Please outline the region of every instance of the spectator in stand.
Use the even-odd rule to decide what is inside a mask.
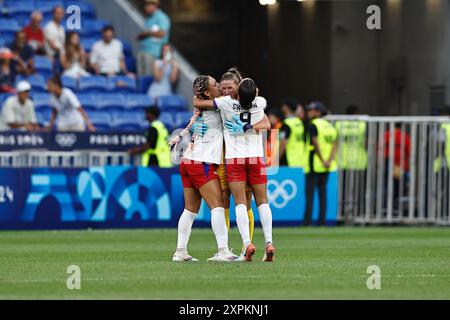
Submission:
[[[137,39],[140,43],[140,50],[138,54],[138,72],[139,76],[145,76],[152,75],[152,67],[154,59],[160,59],[163,44],[169,43],[169,39],[171,23],[169,18],[163,11],[158,8],[159,4],[159,0],[145,0],[145,6],[144,10],[147,17],[145,24],[146,30],[137,35]]]
[[[80,36],[75,32],[69,32],[67,35],[64,53],[60,55],[61,64],[64,70],[63,75],[74,78],[80,78],[78,77],[88,76],[89,74],[86,70],[87,59],[87,55],[84,49],[80,43]]]
[[[148,91],[148,95],[153,98],[157,98],[161,96],[173,94],[173,87],[179,79],[179,70],[178,65],[174,57],[172,49],[169,44],[165,44],[162,49],[163,51],[162,55],[162,59],[155,60],[153,64],[153,72],[154,80]]]
[[[48,125],[47,130],[51,131],[56,121],[57,130],[60,131],[82,132],[86,130],[95,131],[95,127],[93,126],[75,94],[69,88],[63,88],[61,80],[59,77],[53,77],[48,82],[48,90],[52,95],[52,100],[51,102],[53,110],[49,126]]]
[[[38,131],[40,128],[36,116],[33,102],[29,97],[29,93],[31,89],[31,85],[25,81],[21,81],[16,86],[17,95],[9,97],[5,102],[2,111],[0,121],[0,130],[3,131],[11,130],[32,131]]]
[[[107,76],[123,75],[128,73],[125,62],[123,50],[123,43],[115,38],[115,32],[113,26],[105,26],[102,31],[102,40],[97,41],[94,45],[90,57],[90,63],[96,74]]]
[[[45,48],[45,41],[44,32],[41,27],[41,25],[43,18],[41,11],[34,11],[31,15],[29,24],[23,28],[23,32],[25,32],[27,44],[31,46],[36,54],[42,55],[46,55]]]
[[[9,46],[14,55],[20,58],[25,64],[19,64],[19,69],[20,67],[19,73],[26,76],[35,73],[33,58],[34,58],[34,51],[31,46],[28,45],[26,39],[26,35],[24,31],[17,31],[15,41]]]
[[[44,29],[45,41],[45,49],[48,56],[52,59],[58,59],[60,54],[64,51],[65,37],[65,31],[62,24],[65,14],[64,8],[61,6],[56,6],[53,10],[53,19],[49,22],[47,24]]]
[[[20,73],[24,70],[26,70],[26,66],[22,59],[17,54],[13,54],[9,48],[0,48],[0,93],[15,93],[15,83],[16,75]]]

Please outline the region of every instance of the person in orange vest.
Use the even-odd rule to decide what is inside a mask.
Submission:
[[[270,122],[272,126],[272,128],[268,137],[266,147],[266,166],[268,167],[276,164],[281,165],[287,165],[287,163],[281,164],[281,158],[278,162],[276,158],[279,156],[280,136],[280,129],[282,128],[284,119],[282,111],[274,108],[269,110],[267,114]]]

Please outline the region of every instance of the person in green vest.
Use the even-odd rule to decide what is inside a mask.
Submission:
[[[281,110],[284,117],[283,123],[281,127],[279,136],[280,142],[279,152],[280,160],[280,165],[292,167],[304,167],[305,163],[305,149],[304,126],[302,121],[296,114],[299,104],[295,99],[287,99],[282,105]]]
[[[435,160],[434,165],[434,172],[437,173],[442,170],[444,171],[450,169],[450,122],[445,122],[441,124],[439,131],[437,139],[438,139],[438,149],[439,147],[438,153],[440,156]],[[450,117],[450,107],[446,107],[441,111],[440,115],[444,117],[445,116]]]
[[[364,202],[364,195],[366,174],[368,159],[366,144],[366,140],[367,122],[359,120],[340,120],[335,122],[335,126],[338,131],[339,137],[339,148],[337,158],[339,169],[342,173],[342,182],[341,197],[346,218],[350,218],[351,214],[355,208],[361,208]],[[346,115],[353,116],[360,114],[358,106],[354,105],[349,105],[346,109]]]
[[[441,203],[441,212],[449,212],[450,208],[450,200],[448,196],[450,185],[450,122],[442,122],[435,135],[437,148],[436,152],[437,156],[434,162],[434,175],[436,183],[439,187],[437,201]],[[450,117],[450,107],[446,107],[441,110],[440,116],[445,117]]]
[[[170,168],[172,165],[169,146],[167,141],[169,133],[164,124],[158,120],[160,115],[160,109],[155,106],[151,106],[146,111],[146,118],[150,124],[150,126],[146,135],[147,142],[141,146],[134,148],[128,152],[132,155],[141,154],[141,166],[145,167],[152,166],[157,166],[163,168]]]
[[[367,170],[366,130],[367,123],[359,120],[341,120],[336,121],[335,126],[338,131],[340,139],[340,145],[337,159],[338,159],[339,168],[342,170]],[[346,115],[355,116],[359,114],[359,108],[355,105],[349,105],[346,110]]]
[[[331,123],[323,118],[328,112],[321,102],[312,102],[306,108],[309,125],[307,144],[309,154],[309,158],[306,164],[305,170],[306,176],[306,207],[304,221],[304,225],[310,225],[312,222],[312,218],[314,195],[316,188],[318,188],[320,205],[318,225],[326,225],[327,184],[329,173],[337,170],[337,163],[336,159],[338,135],[337,131]]]

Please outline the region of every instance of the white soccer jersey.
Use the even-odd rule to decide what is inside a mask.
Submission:
[[[258,133],[254,130],[250,130],[242,135],[232,136],[225,128],[224,133],[226,152],[225,159],[241,158],[264,157],[263,142],[263,132]],[[224,126],[226,120],[233,121],[233,115],[239,115],[242,122],[253,125],[261,121],[265,115],[264,111],[267,105],[266,99],[262,97],[256,97],[252,104],[251,110],[246,110],[241,107],[238,100],[233,99],[229,96],[228,96],[215,99],[215,104],[221,113]]]
[[[219,111],[209,111],[203,110],[200,115],[203,119],[203,123],[207,125],[208,129],[203,137],[197,136],[194,137],[194,141],[193,148],[185,151],[183,156],[187,159],[202,162],[216,164],[221,164],[223,159],[223,122]]]

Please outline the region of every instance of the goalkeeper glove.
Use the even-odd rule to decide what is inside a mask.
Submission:
[[[208,127],[207,125],[203,123],[203,118],[199,117],[200,118],[197,118],[195,122],[190,129],[191,133],[192,133],[201,137],[203,137],[206,133],[208,129]]]
[[[244,134],[247,131],[253,128],[252,125],[243,123],[240,119],[238,115],[234,115],[233,118],[234,122],[232,122],[227,120],[226,123],[226,127],[232,136]]]

